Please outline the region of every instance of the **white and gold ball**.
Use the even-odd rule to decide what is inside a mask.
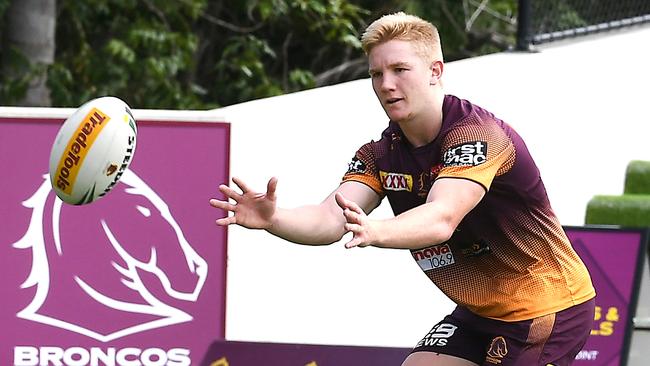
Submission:
[[[116,97],[108,96],[90,100],[78,108],[62,125],[54,141],[50,156],[49,172],[52,186],[58,197],[65,202],[74,205],[88,204],[104,196],[119,182],[120,178],[132,161],[136,146],[137,128],[130,107],[122,100]]]

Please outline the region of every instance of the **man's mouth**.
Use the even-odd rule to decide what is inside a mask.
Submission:
[[[386,104],[388,105],[391,105],[396,103],[402,100],[402,98],[390,98],[386,100]]]

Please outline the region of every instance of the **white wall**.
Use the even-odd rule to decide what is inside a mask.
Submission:
[[[542,172],[551,201],[564,225],[583,225],[586,205],[594,194],[622,194],[625,170],[629,160],[650,160],[650,117],[648,113],[650,76],[650,27],[644,27],[548,46],[537,53],[502,53],[446,64],[445,75],[447,91],[486,107],[515,127],[525,139]],[[229,232],[229,247],[226,336],[231,340],[411,347],[453,306],[424,276],[406,251],[369,248],[346,250],[341,243],[326,247],[308,247],[289,244],[266,233],[233,226]],[[278,195],[279,205],[286,207],[318,202],[335,188],[357,148],[370,139],[377,139],[388,122],[366,79],[328,87],[226,107],[215,111],[232,123],[231,174],[242,178],[260,191],[271,176],[279,176]],[[385,202],[372,214],[379,218],[392,215]]]

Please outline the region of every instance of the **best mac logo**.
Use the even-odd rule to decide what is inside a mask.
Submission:
[[[197,300],[207,277],[208,264],[191,246],[167,205],[159,195],[131,170],[127,170],[110,195],[89,205],[79,206],[64,205],[52,191],[48,177],[44,176],[41,185],[22,205],[31,211],[30,221],[25,224],[25,233],[12,247],[32,252],[32,264],[30,274],[20,288],[35,292],[32,301],[17,313],[17,317],[63,329],[104,342],[166,326],[192,321],[193,317],[184,308]]]

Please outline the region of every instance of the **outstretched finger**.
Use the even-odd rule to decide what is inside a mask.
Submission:
[[[352,201],[347,200],[341,193],[337,192],[335,195],[335,200],[339,207],[344,210],[347,208],[349,208],[349,206]]]
[[[347,208],[355,213],[360,215],[364,215],[365,213],[357,203],[353,201],[347,200],[348,203]]]
[[[236,177],[233,177],[232,180],[241,190],[243,194],[244,194],[251,191],[250,187],[240,179]]]
[[[355,212],[348,208],[347,208],[343,210],[343,214],[345,218],[348,223],[359,223],[360,221],[360,215],[356,212]]]
[[[231,202],[222,201],[215,199],[210,199],[209,201],[210,205],[216,208],[229,211],[235,211],[236,205],[229,203]]]
[[[337,203],[344,211],[347,209],[360,215],[365,215],[365,213],[357,203],[353,201],[346,199],[341,193],[337,192],[335,195],[335,199]]]
[[[239,193],[233,189],[226,185],[221,184],[218,188],[220,192],[221,192],[227,197],[234,200],[234,201],[238,202],[242,199],[242,194]]]
[[[350,249],[359,246],[359,244],[362,242],[356,238],[354,238],[345,244],[345,248]]]
[[[266,194],[267,198],[273,201],[275,200],[275,195],[277,187],[277,183],[278,181],[277,177],[273,177],[268,181],[267,186],[267,190]]]
[[[219,219],[218,219],[215,221],[217,225],[222,226],[226,226],[232,224],[236,224],[236,220],[235,216],[230,216]]]
[[[359,234],[363,229],[361,225],[349,222],[345,224],[344,227],[347,232],[351,232],[355,235]]]

